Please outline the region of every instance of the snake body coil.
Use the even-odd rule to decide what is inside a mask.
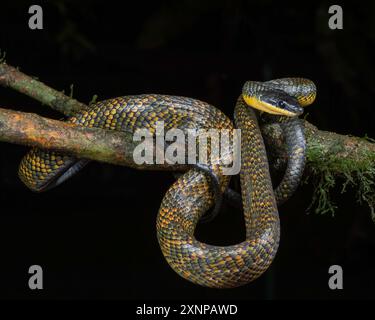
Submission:
[[[315,97],[315,87],[311,81],[299,78],[286,78],[263,83],[257,82],[247,82],[235,108],[235,125],[242,130],[241,157],[241,189],[246,229],[246,240],[240,244],[224,247],[208,245],[197,241],[194,236],[195,227],[200,218],[215,203],[210,181],[210,176],[194,167],[177,179],[167,192],[162,202],[157,219],[157,237],[166,260],[179,275],[195,283],[205,286],[221,288],[243,285],[259,277],[270,265],[277,251],[280,234],[280,229],[277,205],[272,187],[267,158],[256,115],[250,105],[274,115],[285,128],[287,143],[297,142],[288,148],[289,154],[289,162],[286,174],[276,193],[278,199],[286,199],[295,189],[298,184],[304,164],[304,144],[303,133],[295,116],[301,113],[301,107],[312,102]],[[97,127],[110,130],[134,131],[139,128],[146,128],[154,132],[157,121],[164,121],[165,129],[178,128],[183,130],[192,129],[234,129],[231,121],[221,112],[213,106],[195,99],[172,96],[147,94],[145,95],[121,97],[100,102],[68,119],[69,122],[90,127]],[[85,165],[87,161],[49,151],[33,149],[24,157],[20,165],[19,173],[21,180],[33,191],[42,191],[59,184],[74,174]],[[210,165],[211,169],[220,180],[220,187],[223,192],[227,187],[230,177],[223,175],[222,167],[218,165]]]

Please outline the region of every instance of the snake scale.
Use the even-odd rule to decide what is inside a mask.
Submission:
[[[195,240],[194,234],[198,221],[215,202],[211,180],[213,176],[218,178],[220,191],[225,192],[231,177],[223,174],[222,166],[218,164],[210,164],[211,175],[193,167],[180,176],[169,189],[163,199],[157,217],[157,236],[162,252],[170,266],[181,276],[199,285],[217,288],[235,287],[246,284],[255,279],[265,272],[273,260],[277,251],[280,237],[280,228],[277,204],[286,200],[294,191],[298,185],[303,170],[305,159],[305,143],[302,125],[297,116],[302,113],[303,107],[314,102],[317,87],[310,80],[299,78],[285,78],[263,82],[247,81],[244,86],[235,108],[234,116],[236,127],[241,129],[241,169],[240,173],[241,191],[246,231],[246,240],[238,244],[229,246],[213,246]],[[119,97],[99,102],[67,119],[68,122],[84,126],[123,131],[145,128],[154,134],[157,121],[163,120],[165,129],[178,128],[183,130],[192,129],[225,129],[233,131],[234,127],[230,119],[215,107],[199,100],[183,97],[154,94]],[[32,191],[43,191],[56,186],[72,176],[86,164],[89,160],[75,158],[69,155],[34,148],[22,159],[19,169],[19,177]],[[269,114],[270,120],[279,122],[284,132],[288,153],[288,165],[283,179],[278,187],[273,191],[266,152],[258,122],[259,111]]]

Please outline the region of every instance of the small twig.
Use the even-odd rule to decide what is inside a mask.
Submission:
[[[96,93],[94,96],[93,94],[93,98],[92,96],[90,103],[89,101],[89,106],[90,106],[95,103],[97,102],[98,95],[97,97]]]
[[[6,63],[6,53],[4,50],[4,52],[0,50],[0,64]]]

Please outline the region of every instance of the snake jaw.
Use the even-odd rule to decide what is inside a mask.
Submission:
[[[303,112],[303,108],[297,104],[289,102],[285,100],[277,100],[279,101],[283,101],[283,107],[276,106],[278,102],[271,98],[261,99],[267,95],[263,95],[259,97],[243,94],[243,98],[247,105],[259,110],[270,114],[291,117],[295,117],[301,115]]]
[[[297,97],[291,92],[286,91],[287,87],[274,84],[270,81],[266,82],[247,81],[244,85],[242,91],[242,96],[247,105],[264,112],[275,115],[290,117],[295,117],[301,115],[303,112],[303,105]],[[306,96],[299,95],[303,103]],[[313,99],[312,94],[309,94],[310,101]]]

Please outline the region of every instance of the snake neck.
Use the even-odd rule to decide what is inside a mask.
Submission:
[[[290,198],[295,192],[301,182],[306,160],[306,148],[305,130],[303,121],[297,117],[286,117],[263,114],[259,116],[259,120],[261,123],[262,132],[264,133],[264,127],[274,126],[276,132],[281,129],[282,134],[279,140],[275,142],[275,135],[263,134],[267,148],[267,152],[271,158],[274,158],[273,164],[282,163],[283,156],[286,152],[287,158],[286,166],[279,167],[276,171],[280,172],[284,171],[281,179],[278,185],[274,188],[274,192],[277,204],[280,206]]]

